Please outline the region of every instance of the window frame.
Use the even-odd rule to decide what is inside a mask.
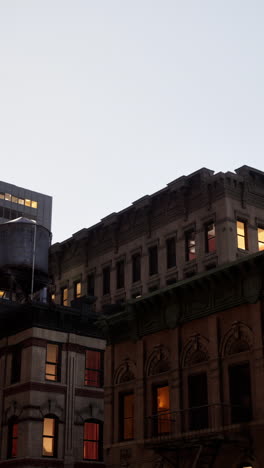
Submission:
[[[177,264],[176,259],[176,238],[177,237],[173,236],[166,239],[166,255],[167,265],[167,269],[170,269],[176,267]],[[171,254],[169,244],[170,246],[170,244],[174,246],[174,251],[172,255],[169,254]],[[171,256],[173,259],[173,261],[171,261]]]
[[[205,252],[208,253],[215,253],[216,251],[216,225],[214,221],[212,220],[205,224]],[[209,227],[212,226],[214,227],[214,236],[209,237],[209,233],[210,231]],[[215,248],[212,251],[210,248],[210,240],[211,240],[214,239]]]
[[[129,391],[129,390],[125,392],[121,392],[119,395],[119,440],[122,441],[130,441],[135,439],[135,393],[133,390]],[[130,418],[126,418],[126,420],[128,419],[132,419],[132,437],[130,438],[125,438],[125,403],[125,398],[132,395],[133,395],[133,416]]]
[[[196,232],[195,228],[193,228],[186,231],[185,232],[185,258],[187,262],[197,260],[197,248],[196,250],[197,245]],[[190,239],[190,237],[193,233],[194,239]],[[191,252],[191,248],[193,248],[194,246],[194,253]],[[194,244],[190,244],[190,240],[194,242]],[[191,255],[193,255],[193,258],[190,258]]]
[[[61,305],[65,307],[68,307],[69,295],[69,290],[68,286],[66,286],[61,288]],[[65,300],[64,296],[64,292],[67,291],[67,297]]]
[[[153,435],[159,435],[170,434],[172,428],[170,427],[170,431],[165,431],[159,430],[159,413],[162,414],[166,414],[170,417],[171,411],[171,403],[170,386],[168,382],[161,382],[163,383],[154,384],[152,387],[152,415],[157,418],[153,420],[153,428],[152,426]],[[158,390],[162,388],[168,388],[169,402],[169,406],[168,410],[164,411],[159,411],[158,406]],[[168,420],[171,427],[171,423],[170,419]]]
[[[75,280],[73,284],[74,288],[74,299],[77,299],[81,297],[82,291],[82,284],[81,280],[77,280],[76,282]],[[80,291],[78,294],[77,290],[79,284],[80,290]]]
[[[8,422],[8,433],[7,452],[7,458],[9,459],[13,459],[17,458],[18,454],[18,439],[19,441],[18,432],[18,419],[16,416],[12,416]],[[15,440],[17,441],[16,446],[16,454],[14,455],[12,455],[13,449],[13,441]],[[14,434],[14,426],[17,426],[17,436],[14,437],[13,432]]]
[[[85,358],[84,377],[84,383],[85,387],[87,387],[102,388],[104,383],[104,350],[95,348],[86,348],[84,358]],[[87,354],[89,351],[96,352],[100,353],[100,369],[93,368],[89,367],[86,367],[87,359]],[[96,372],[98,375],[99,385],[93,385],[85,382],[91,382],[86,377],[86,372],[89,371]]]
[[[264,241],[260,241],[259,238],[259,229],[263,231],[264,234],[264,229],[263,225],[258,225],[257,228],[257,237],[258,247],[258,251],[263,251],[264,249]],[[259,248],[259,244],[262,244],[263,248],[261,249]]]
[[[48,341],[46,345],[46,351],[45,370],[45,381],[52,382],[60,382],[61,380],[61,343]],[[48,349],[48,345],[53,345],[58,346],[58,359],[57,363],[52,362],[48,361],[47,360]],[[47,377],[46,365],[55,365],[56,367],[57,372],[56,374],[57,378],[55,380],[49,379]],[[51,375],[53,374],[48,374]]]
[[[238,249],[243,251],[248,250],[248,239],[247,226],[247,222],[245,219],[237,218],[236,221],[236,233],[237,247]],[[242,223],[244,226],[244,235],[238,234],[238,223]],[[243,238],[244,239],[245,247],[239,247],[239,241],[238,243],[239,238]]]
[[[58,446],[58,426],[59,420],[57,416],[53,414],[48,414],[43,417],[42,436],[42,457],[45,458],[49,459],[53,458],[57,458]],[[44,434],[44,420],[46,419],[53,419],[54,421],[54,435],[52,436],[48,436]],[[51,455],[44,455],[43,452],[43,444],[44,438],[54,439],[53,440],[53,454]]]
[[[99,420],[95,419],[86,419],[88,420],[84,421],[83,427],[83,460],[88,461],[95,461],[93,462],[103,461],[103,422]],[[98,426],[99,435],[98,440],[91,439],[85,439],[85,424],[90,424],[97,424]],[[85,454],[85,442],[90,442],[99,444],[98,445],[98,458],[87,458],[84,456]]]

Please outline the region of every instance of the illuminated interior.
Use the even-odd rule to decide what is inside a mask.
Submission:
[[[134,394],[127,394],[129,395],[124,395],[123,400],[123,438],[124,440],[128,440],[133,439],[134,435]]]
[[[18,433],[18,424],[16,423],[14,423],[12,427],[12,442],[11,453],[11,457],[13,458],[17,457],[17,451]]]
[[[260,251],[264,250],[264,229],[259,227],[258,230],[258,250]]]
[[[245,223],[241,221],[237,221],[237,244],[239,249],[241,249],[245,250],[246,248],[246,238]]]
[[[58,378],[58,371],[57,373],[58,366],[59,350],[59,346],[55,344],[49,343],[48,342],[47,346],[46,367],[46,371],[45,369],[46,375],[45,377],[47,381],[48,380],[56,381]]]
[[[75,298],[77,298],[81,297],[81,282],[77,282],[76,284],[75,282]]]
[[[89,460],[99,460],[99,450],[100,432],[100,428],[98,423],[90,422],[88,422],[84,424],[84,459]]]
[[[101,371],[102,367],[101,362],[101,351],[88,350],[86,351],[85,360],[85,385],[89,386],[100,387],[101,385]]]
[[[168,385],[163,387],[158,387],[156,390],[156,395],[157,417],[158,422],[157,426],[157,430],[159,434],[162,433],[169,433],[170,431],[170,417],[169,413],[170,409],[170,400],[169,389]]]
[[[207,225],[207,249],[209,253],[211,252],[215,252],[216,248],[216,240],[215,225],[214,223]]]
[[[3,200],[9,201],[13,203],[18,203],[18,204],[27,206],[33,208],[37,209],[38,207],[38,202],[29,199],[19,198],[10,194],[6,193],[0,193],[0,199],[5,199]]]
[[[55,419],[53,418],[44,418],[43,425],[43,448],[42,452],[43,456],[47,456],[50,457],[54,456],[54,449],[55,429]]]

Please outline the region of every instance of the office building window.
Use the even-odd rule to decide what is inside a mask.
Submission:
[[[80,298],[81,296],[81,283],[82,282],[78,281],[74,283],[74,299]]]
[[[137,253],[132,256],[132,279],[133,283],[141,280],[141,255],[138,253]]]
[[[169,413],[170,411],[170,403],[169,386],[161,386],[154,389],[154,424],[155,422],[154,429],[156,434],[170,433],[171,429],[171,418]]]
[[[18,454],[18,424],[16,416],[9,421],[8,428],[8,446],[7,457],[10,458],[16,458]]]
[[[103,268],[103,295],[111,294],[110,293],[110,266],[106,266],[108,267]]]
[[[103,384],[103,352],[95,350],[86,350],[85,357],[85,382],[84,382],[86,386],[101,387]]]
[[[208,223],[205,227],[205,243],[206,243],[205,247],[206,253],[211,253],[216,251],[216,241],[215,224],[213,223]]]
[[[47,344],[46,353],[46,357],[45,376],[46,380],[57,381],[61,380],[60,379],[60,349],[58,344],[49,343]]]
[[[101,422],[92,421],[88,421],[84,423],[84,428],[83,451],[83,458],[86,460],[93,460],[98,461],[102,460],[102,456],[103,452],[102,447],[103,447],[102,426]]]
[[[258,250],[260,251],[264,250],[264,228],[260,227],[258,227]]]
[[[90,273],[87,278],[87,292],[88,296],[94,296],[95,294],[95,275],[94,273]]]
[[[44,418],[43,423],[43,427],[42,448],[42,455],[45,457],[56,457],[57,447],[57,419],[53,416],[48,416]]]
[[[22,351],[21,347],[17,346],[16,346],[13,351],[12,354],[12,358],[11,377],[11,384],[13,384],[19,382],[21,377],[21,357]]]
[[[121,440],[130,440],[134,438],[134,394],[132,393],[127,393],[129,394],[125,394],[121,395],[120,400],[120,436]]]
[[[124,270],[125,264],[124,260],[121,260],[117,262],[116,267],[116,285],[117,289],[125,288],[124,287]]]
[[[154,246],[149,248],[149,275],[151,276],[158,273],[158,250],[157,246]]]
[[[239,249],[246,250],[247,248],[247,239],[246,224],[245,222],[237,220],[237,245]]]
[[[185,237],[186,258],[186,261],[190,261],[196,259],[196,238],[195,231],[193,230],[186,232]]]
[[[61,289],[61,305],[66,306],[68,306],[68,289],[69,288],[65,287]]]
[[[176,244],[175,237],[171,238],[166,240],[167,261],[167,267],[168,269],[173,267],[176,266]]]

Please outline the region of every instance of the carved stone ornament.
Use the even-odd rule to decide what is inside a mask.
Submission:
[[[149,376],[158,374],[169,371],[170,367],[170,355],[169,350],[162,345],[159,345],[154,348],[154,350],[149,357],[146,363],[146,375]]]
[[[232,324],[232,326],[225,335],[222,341],[220,348],[220,352],[223,357],[226,356],[236,354],[241,352],[250,351],[253,346],[253,335],[252,331],[248,326],[241,322],[237,321]]]
[[[135,380],[135,371],[136,367],[134,362],[133,362],[128,358],[126,358],[120,366],[119,366],[114,375],[114,384],[119,384]]]
[[[195,334],[197,335],[192,336],[185,346],[183,350],[182,357],[182,366],[187,367],[204,362],[206,362],[209,360],[208,345],[208,340],[204,337],[199,334]]]

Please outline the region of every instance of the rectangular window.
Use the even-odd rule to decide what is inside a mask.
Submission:
[[[245,222],[237,220],[237,245],[239,249],[246,250],[247,248],[247,239],[246,226]]]
[[[201,374],[191,375],[188,378],[188,384],[189,406],[189,430],[197,430],[204,429],[208,427],[208,409],[207,376],[206,372]]]
[[[43,428],[42,451],[42,455],[46,457],[55,457],[56,455],[56,442],[55,438],[56,434],[56,423],[55,418],[49,417],[45,417],[43,421]]]
[[[14,196],[12,196],[11,201],[14,203],[18,203],[18,198]]]
[[[21,347],[17,346],[18,347],[15,347],[12,353],[12,359],[11,378],[11,384],[13,384],[19,382],[21,377],[21,357],[22,351]]]
[[[79,281],[77,282],[75,282],[74,285],[74,299],[80,298],[81,296],[81,282]]]
[[[23,205],[25,204],[25,200],[22,198],[18,198],[18,204]]]
[[[68,306],[68,288],[66,287],[64,288],[62,288],[61,293],[61,305],[66,306]]]
[[[229,367],[229,390],[230,394],[231,414],[231,422],[235,424],[249,421],[252,417],[251,389],[250,367],[248,363],[243,363],[241,364],[233,365]]]
[[[38,202],[36,201],[32,201],[31,204],[32,208],[37,209],[38,207]]]
[[[260,251],[264,250],[264,228],[260,227],[258,227],[258,250]]]
[[[84,384],[87,386],[100,387],[103,385],[103,352],[95,350],[87,350],[85,354],[85,380]]]
[[[8,449],[7,458],[16,458],[18,454],[18,424],[19,423],[15,422],[16,418],[12,418],[12,419],[8,426]]]
[[[149,275],[151,276],[158,273],[158,250],[157,246],[154,246],[149,248]]]
[[[83,458],[86,460],[98,460],[98,461],[102,459],[102,445],[101,424],[94,422],[84,422],[84,451]]]
[[[95,275],[96,274],[92,273],[88,275],[87,280],[87,292],[88,296],[94,296],[95,294]]]
[[[0,199],[5,199],[5,194],[4,193],[0,193]]]
[[[196,259],[196,237],[194,229],[185,233],[185,237],[186,257],[186,261],[190,261]]]
[[[161,387],[156,387],[154,390],[154,428],[155,434],[161,434],[170,433],[171,429],[170,408],[170,401],[169,386],[163,386]]]
[[[61,380],[60,379],[60,349],[58,344],[48,343],[47,346],[46,353],[46,357],[45,376],[46,380],[57,381]]]
[[[120,410],[120,427],[121,431],[120,435],[122,440],[130,440],[134,438],[134,394],[132,393],[128,393],[130,394],[121,395]]]
[[[11,194],[5,193],[5,200],[10,201],[11,201]]]
[[[167,259],[167,267],[168,269],[173,267],[176,266],[176,246],[175,237],[171,238],[166,240]]]
[[[206,246],[205,244],[206,249],[206,253],[211,253],[216,251],[216,241],[215,224],[211,222],[212,223],[208,223],[205,227],[205,240]]]
[[[116,267],[116,285],[117,289],[125,288],[124,287],[124,267],[125,265],[124,260],[120,260],[122,261],[117,262]]]
[[[133,283],[141,280],[141,256],[139,253],[132,255],[132,279]]]
[[[103,295],[111,294],[110,293],[110,266],[106,266],[108,267],[103,268]]]
[[[31,200],[29,199],[25,199],[25,206],[31,207]]]

